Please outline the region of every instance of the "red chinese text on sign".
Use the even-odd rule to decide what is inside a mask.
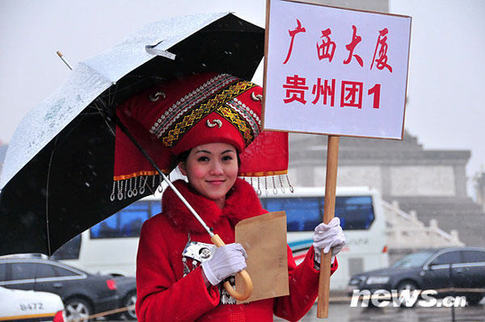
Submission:
[[[335,84],[336,80],[334,79],[331,80],[331,84],[329,87],[328,83],[328,80],[324,79],[324,83],[322,86],[322,80],[321,78],[317,78],[317,83],[313,85],[312,92],[313,95],[315,95],[315,99],[311,103],[315,104],[319,101],[321,96],[322,96],[323,100],[323,105],[327,105],[327,97],[330,97],[330,106],[332,107],[334,106],[335,90]]]
[[[352,25],[353,33],[351,42],[344,47],[349,51],[349,54],[347,58],[347,59],[342,62],[345,64],[349,64],[351,61],[353,56],[355,58],[360,66],[363,67],[363,62],[362,58],[358,55],[354,53],[355,47],[360,43],[362,39],[361,37],[357,35],[357,29],[355,25]]]
[[[362,106],[362,102],[363,82],[347,81],[342,81],[341,86],[341,96],[340,107],[356,107],[361,110]]]
[[[303,104],[307,103],[306,102],[305,97],[305,91],[309,88],[306,85],[306,78],[302,78],[295,74],[294,76],[290,76],[286,77],[286,82],[283,86],[286,90],[286,97],[283,101],[285,103],[289,103],[293,101],[297,101]]]
[[[387,52],[388,48],[387,41],[388,28],[383,28],[385,29],[380,30],[372,62],[370,68],[371,70],[375,61],[376,63],[376,68],[380,70],[387,68],[392,74],[392,68],[391,66],[387,64],[388,59]],[[376,59],[376,54],[378,54],[378,56]]]
[[[317,41],[316,47],[317,49],[317,53],[319,60],[328,59],[330,63],[331,62],[333,58],[335,52],[336,46],[335,42],[332,41],[330,37],[329,37],[331,33],[331,29],[327,28],[326,30],[322,30],[321,33],[322,43],[320,44],[319,45]]]
[[[306,31],[304,27],[302,27],[301,23],[297,18],[297,26],[296,28],[292,30],[288,30],[289,34],[291,38],[290,44],[286,59],[285,60],[282,64],[286,64],[288,61],[291,55],[293,47],[294,41],[295,36],[299,33],[303,32],[307,32]]]
[[[264,115],[264,128],[269,130],[324,134],[330,135],[402,139],[404,125],[404,112],[409,55],[409,49],[411,18],[400,15],[382,14],[356,10],[350,10],[315,4],[308,4],[297,1],[268,0],[267,33],[265,51],[265,95],[263,103]]]
[[[363,105],[363,94],[364,82],[341,80],[340,82],[340,107],[352,107],[362,109]],[[321,101],[323,105],[327,105],[330,107],[335,107],[336,87],[337,79],[323,79],[318,77],[311,87],[314,98],[312,102],[315,105]],[[307,102],[305,98],[306,91],[310,88],[307,85],[307,78],[295,74],[295,75],[286,77],[286,83],[282,85],[286,92],[286,96],[283,100],[285,104],[295,101],[305,105]],[[380,109],[381,91],[381,84],[373,84],[375,85],[367,90],[367,95],[371,97],[372,108],[376,109]]]
[[[381,84],[375,84],[374,87],[370,88],[368,91],[368,95],[374,95],[373,100],[373,108],[378,109],[379,109],[380,105],[380,98]]]

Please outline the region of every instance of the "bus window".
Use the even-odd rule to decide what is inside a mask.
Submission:
[[[320,212],[319,198],[315,197],[305,197],[303,198],[267,198],[263,199],[263,207],[271,212],[285,210],[287,217],[287,231],[290,232],[313,230],[315,226],[319,224],[321,221],[322,216]]]
[[[287,217],[287,232],[312,231],[318,224],[322,222],[324,205],[324,197],[285,197],[283,198],[263,198],[262,203],[264,208],[271,212],[285,210]],[[340,218],[341,225],[344,230],[368,230],[375,219],[371,196],[337,196],[335,206],[335,216]]]
[[[113,215],[101,222],[97,224],[90,229],[90,235],[91,239],[104,238],[111,238],[120,237],[118,231],[118,213]]]
[[[149,218],[161,212],[161,203],[158,201],[138,201],[128,206],[122,210],[94,226],[90,230],[91,239],[113,238],[134,237],[139,237],[143,222]]]
[[[340,218],[341,225],[344,230],[368,230],[375,219],[375,216],[371,196],[356,196],[346,197],[342,196],[336,198],[335,211],[335,216]]]
[[[121,237],[137,237],[140,235],[141,227],[143,223],[147,218],[146,213],[142,213],[132,212],[134,213],[124,214],[119,215],[120,221],[120,226],[121,232],[120,230]]]
[[[161,208],[161,202],[159,201],[151,201],[151,216],[157,215],[157,214],[161,213],[162,209]]]

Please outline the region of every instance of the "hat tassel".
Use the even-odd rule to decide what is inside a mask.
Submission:
[[[268,194],[271,189],[273,194],[277,196],[279,190],[284,194],[288,188],[291,193],[294,193],[294,188],[291,183],[288,174],[283,175],[276,175],[270,176],[270,183],[268,183],[268,176],[264,176],[264,194]],[[263,196],[263,190],[260,188],[263,184],[261,177],[244,177],[245,180],[253,186],[259,196]],[[286,185],[285,187],[284,179],[286,176]],[[279,186],[278,184],[279,181]]]
[[[153,194],[157,191],[157,187],[161,187],[161,179],[158,174],[151,176],[147,175],[143,175],[138,177],[134,177],[127,179],[115,181],[113,183],[112,194],[111,192],[110,199],[113,203],[116,199],[120,201],[129,198],[133,198],[139,195],[144,195],[147,188]],[[152,177],[151,184],[148,182],[149,177]]]

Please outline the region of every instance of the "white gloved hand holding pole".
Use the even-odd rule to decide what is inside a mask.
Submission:
[[[342,229],[340,225],[340,221],[338,217],[334,217],[328,224],[321,223],[315,228],[313,236],[313,244],[315,251],[315,256],[314,258],[317,263],[320,264],[321,251],[323,250],[325,254],[332,250],[332,264],[334,258],[342,249],[345,245],[345,237]]]
[[[216,248],[212,258],[202,263],[203,273],[211,285],[216,285],[228,277],[234,275],[247,267],[246,263],[247,255],[241,244],[237,243],[234,243]]]

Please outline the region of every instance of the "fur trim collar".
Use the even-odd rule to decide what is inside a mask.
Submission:
[[[187,200],[209,227],[214,227],[217,222],[223,217],[228,217],[233,225],[237,224],[240,220],[263,214],[266,212],[262,207],[260,202],[252,186],[244,180],[238,178],[226,197],[224,209],[220,209],[215,202],[199,194],[188,184],[182,180],[178,180],[174,182],[175,186]],[[163,194],[162,201],[163,213],[167,215],[173,226],[185,232],[205,232],[202,226],[174,192],[171,188],[167,188]]]

